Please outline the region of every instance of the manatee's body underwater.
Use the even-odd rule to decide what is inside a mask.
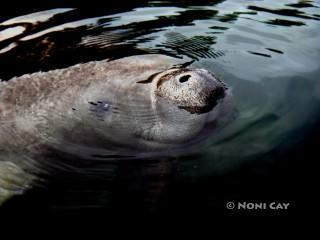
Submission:
[[[118,154],[159,151],[181,146],[195,142],[203,136],[209,126],[216,126],[222,116],[227,110],[223,106],[227,94],[225,86],[210,73],[202,69],[189,69],[182,65],[177,65],[177,59],[160,55],[142,55],[129,57],[112,61],[102,61],[80,64],[67,68],[40,73],[28,74],[0,83],[0,172],[9,167],[13,168],[15,172],[23,171],[32,172],[40,160],[45,161],[42,153],[47,149],[55,149],[90,159],[94,154],[99,155],[111,152]],[[0,203],[1,201],[1,191],[10,185],[6,179],[0,177]]]

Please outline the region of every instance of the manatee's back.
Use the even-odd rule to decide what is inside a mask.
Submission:
[[[104,60],[78,64],[67,68],[48,71],[49,72],[39,72],[31,74],[26,74],[22,76],[13,78],[5,82],[0,82],[0,115],[2,119],[6,116],[14,112],[21,107],[26,108],[39,101],[50,98],[61,98],[61,94],[68,89],[82,90],[92,84],[98,84],[99,82],[114,81],[121,81],[127,83],[138,81],[148,77],[150,73],[164,70],[174,64],[176,59],[162,55],[154,54],[142,55],[128,57],[112,61]]]
[[[27,145],[31,139],[36,139],[38,134],[45,134],[37,123],[39,116],[51,122],[42,123],[44,131],[49,131],[56,127],[57,123],[61,120],[57,117],[63,114],[67,109],[71,109],[74,102],[82,98],[85,92],[103,85],[107,95],[111,95],[116,96],[123,106],[128,105],[128,109],[123,112],[126,113],[132,106],[132,99],[137,103],[139,98],[143,95],[148,95],[149,93],[142,90],[135,92],[131,85],[138,85],[142,87],[145,84],[136,84],[136,82],[146,80],[150,75],[168,68],[179,61],[173,58],[161,55],[149,55],[144,55],[128,57],[112,61],[95,61],[76,65],[63,69],[59,69],[46,72],[40,72],[29,74],[14,78],[6,82],[0,82],[0,136],[1,149],[7,148],[21,136],[23,136],[23,146]],[[119,120],[125,116],[123,113],[122,116],[118,116]],[[50,131],[46,133],[50,136]],[[50,125],[50,128],[44,125]],[[140,106],[136,103],[136,107]],[[67,122],[65,127],[68,127]]]

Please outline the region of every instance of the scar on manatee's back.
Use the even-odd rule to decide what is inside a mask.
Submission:
[[[97,102],[90,101],[88,102],[90,106],[89,105],[89,110],[92,115],[96,116],[99,120],[103,120],[106,116],[106,114],[111,114],[111,104],[109,101],[105,100],[95,101]]]

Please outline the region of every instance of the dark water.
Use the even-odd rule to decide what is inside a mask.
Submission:
[[[226,210],[226,202],[290,202],[289,211],[273,211],[272,214],[285,215],[300,210],[308,211],[305,201],[312,193],[315,175],[312,171],[315,162],[319,157],[317,149],[318,142],[320,109],[320,46],[320,1],[229,1],[139,1],[98,4],[91,8],[79,7],[74,3],[56,3],[50,6],[41,4],[27,5],[19,10],[13,8],[3,12],[0,18],[3,22],[0,26],[0,78],[4,81],[21,74],[67,67],[77,63],[108,58],[113,59],[139,54],[158,53],[194,60],[193,66],[205,68],[217,74],[231,88],[238,114],[237,118],[225,128],[202,144],[191,154],[169,158],[151,159],[119,160],[115,157],[97,162],[87,162],[56,155],[61,164],[52,168],[49,175],[43,176],[43,182],[25,194],[13,197],[1,207],[1,212],[14,213],[25,212],[32,213],[39,212],[47,214],[73,213],[106,214],[134,214],[187,215],[191,214],[208,215],[219,213],[230,215],[248,213],[248,211]],[[260,214],[265,212],[257,211],[249,213]],[[45,10],[49,12],[36,13]]]

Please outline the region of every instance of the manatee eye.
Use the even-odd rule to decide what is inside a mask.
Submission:
[[[192,76],[190,75],[185,75],[179,78],[179,82],[182,83],[189,81],[187,80]]]

